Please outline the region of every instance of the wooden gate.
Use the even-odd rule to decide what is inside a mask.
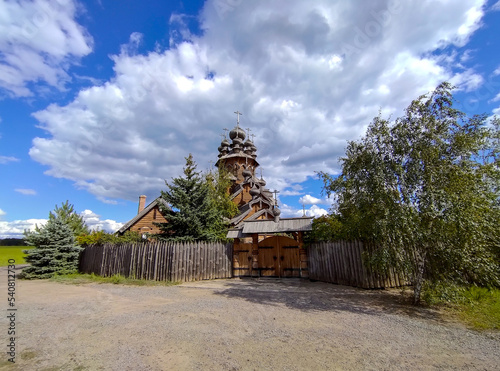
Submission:
[[[252,262],[252,243],[239,243],[236,247],[236,244],[233,251],[233,277],[244,277],[251,276]]]
[[[300,264],[299,243],[295,240],[291,238],[283,236],[272,236],[265,239],[258,243],[258,263],[259,275],[263,277],[300,277]]]

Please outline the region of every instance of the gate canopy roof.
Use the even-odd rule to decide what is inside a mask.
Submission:
[[[253,234],[265,234],[286,233],[310,231],[312,230],[312,223],[313,217],[302,217],[298,218],[280,218],[277,222],[273,220],[266,220],[244,221],[242,227],[237,229],[228,230],[227,238],[238,238],[247,237]]]

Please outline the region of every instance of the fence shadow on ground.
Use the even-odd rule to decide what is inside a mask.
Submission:
[[[438,311],[430,308],[412,305],[410,288],[403,296],[400,290],[395,289],[387,290],[369,290],[321,282],[313,282],[302,279],[260,279],[246,278],[225,281],[222,289],[214,291],[216,295],[220,295],[230,298],[240,298],[252,303],[263,305],[281,306],[306,312],[315,311],[351,312],[370,315],[391,314],[404,314],[414,318],[424,318],[444,322]]]

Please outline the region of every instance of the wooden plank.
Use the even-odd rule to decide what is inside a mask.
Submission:
[[[174,272],[174,246],[172,242],[169,242],[168,245],[168,274],[167,279],[172,282],[175,281]]]
[[[182,282],[182,259],[183,253],[182,244],[178,242],[177,244],[176,242],[176,256],[177,254],[176,261],[176,266],[177,271],[176,275],[177,277],[177,281]]]
[[[178,265],[179,261],[178,250],[178,244],[176,243],[172,243],[172,280],[176,282],[180,281],[179,280],[178,273]]]
[[[210,246],[208,246],[209,257],[208,264],[209,262],[208,271],[208,279],[213,279],[213,275],[214,259],[214,253],[213,249],[210,248]]]
[[[183,245],[184,252],[183,255],[183,281],[188,283],[189,279],[190,253],[191,248],[191,244],[184,242]]]
[[[352,241],[351,243],[351,247],[353,250],[353,256],[355,261],[356,277],[356,283],[357,287],[363,287],[364,285],[362,275],[362,265],[359,247],[357,241]]]
[[[213,274],[212,278],[215,279],[219,278],[218,277],[219,261],[219,252],[214,243],[210,242],[209,245],[212,250],[214,254],[214,259]]]
[[[204,245],[200,248],[202,249],[201,252],[201,269],[200,280],[204,280],[206,279],[207,271],[206,273],[207,265],[207,250],[206,245]]]
[[[309,264],[310,262],[309,270],[310,268],[310,276],[312,279],[319,280],[318,258],[318,254],[319,244],[315,244],[313,248],[309,251],[311,251],[310,259]]]
[[[190,250],[189,269],[189,281],[194,281],[195,279],[195,270],[196,264],[195,260],[196,250],[198,249],[199,243],[199,242],[195,244],[190,244]]]
[[[159,255],[159,244],[157,240],[154,244],[153,243],[155,253],[154,254],[153,275],[152,279],[155,281],[157,280],[158,274],[158,269],[159,259],[158,261]]]
[[[217,270],[216,278],[222,278],[223,276],[223,251],[220,244],[218,243],[213,243],[215,250],[216,248],[218,258],[217,259],[218,263]]]
[[[160,241],[156,241],[157,248],[156,259],[156,270],[155,281],[161,281],[162,279],[162,270],[163,266],[162,253],[162,244]]]
[[[335,262],[334,258],[335,250],[335,246],[333,243],[329,243],[325,242],[324,247],[326,255],[326,260],[327,278],[328,282],[335,283],[336,281]]]
[[[184,282],[185,282],[185,256],[186,250],[183,242],[178,244],[179,248],[179,281]]]
[[[310,268],[309,266],[310,272],[310,277],[315,280],[320,280],[319,263],[319,251],[320,245],[321,244],[317,243],[313,245],[315,246],[311,249],[310,264]]]
[[[185,282],[189,282],[190,280],[191,266],[191,261],[192,243],[186,243],[184,244],[185,252],[185,270],[184,277]]]
[[[201,244],[198,244],[196,247],[195,251],[193,269],[193,280],[197,281],[199,280],[200,268],[200,260]]]
[[[342,276],[341,263],[341,257],[340,253],[339,244],[338,242],[333,242],[332,245],[333,262],[334,264],[335,273],[333,282],[339,284],[341,283]]]
[[[355,287],[357,286],[356,275],[356,262],[354,256],[354,254],[352,248],[352,242],[348,241],[345,242],[350,264],[350,272],[349,276],[350,280],[350,285]]]
[[[228,258],[227,261],[227,271],[226,269],[227,278],[232,278],[233,266],[233,253],[232,244],[230,243],[226,243],[226,249]]]
[[[342,276],[341,284],[346,285],[347,270],[346,268],[347,266],[346,261],[346,257],[344,247],[341,241],[340,243],[339,250],[341,258],[341,262]]]
[[[165,242],[165,281],[172,281],[171,270],[171,261],[172,263],[171,254],[171,243],[169,243]]]
[[[317,247],[317,274],[318,280],[324,281],[326,280],[324,274],[324,244],[320,243]]]

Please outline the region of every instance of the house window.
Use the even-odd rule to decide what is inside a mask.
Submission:
[[[154,209],[154,214],[153,218],[156,219],[157,219],[157,209]]]

